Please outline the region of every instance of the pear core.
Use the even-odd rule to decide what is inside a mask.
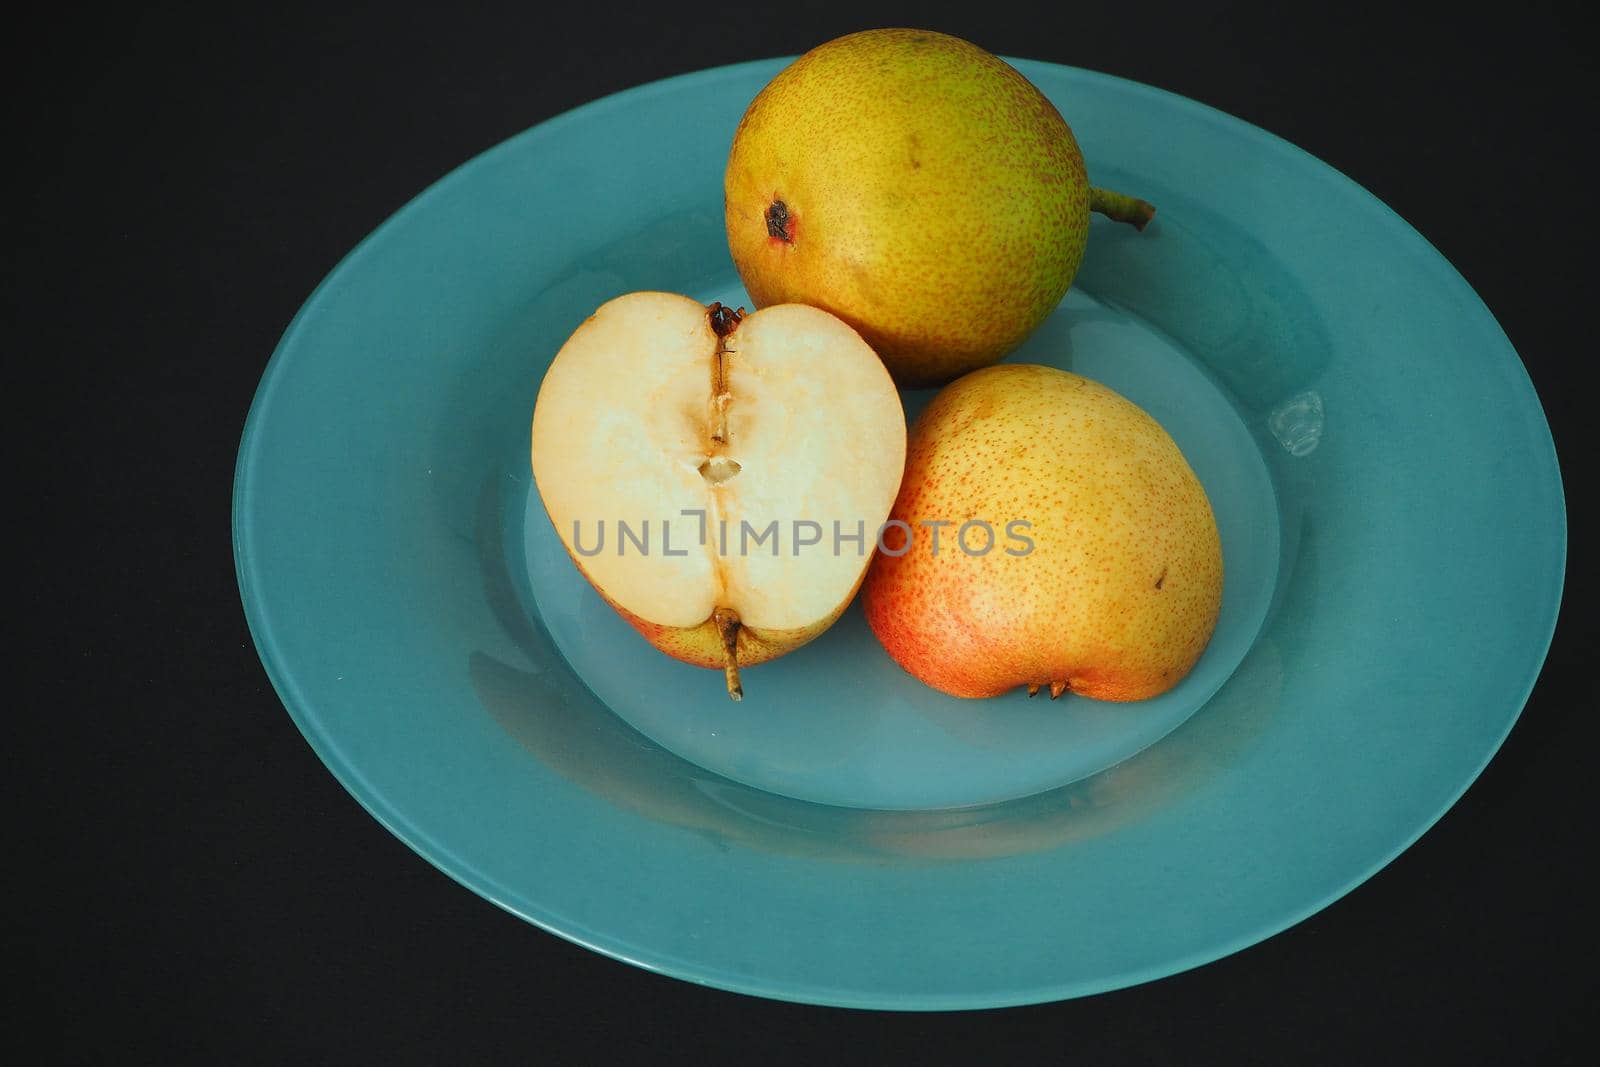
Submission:
[[[605,304],[580,326],[555,357],[540,388],[532,423],[532,468],[543,504],[567,550],[596,589],[639,628],[696,628],[711,623],[732,654],[736,630],[807,632],[794,646],[824,630],[854,595],[901,481],[906,426],[900,399],[880,360],[853,329],[826,312],[800,305],[773,306],[748,315],[669,293],[643,292],[621,296]],[[622,538],[618,523],[644,538]]]

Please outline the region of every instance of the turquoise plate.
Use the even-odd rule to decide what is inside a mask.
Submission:
[[[1013,359],[1050,362],[1105,381],[1156,414],[1189,455],[1218,513],[1228,571],[1220,629],[1197,669],[1171,694],[1137,705],[943,698],[900,672],[869,637],[856,608],[813,645],[746,674],[747,701],[727,703],[718,676],[659,656],[606,608],[565,559],[530,486],[528,420],[543,369],[572,328],[608,297],[647,288],[744,303],[722,236],[721,167],[742,108],[783,63],[765,60],[648,84],[558,117],[480,156],[427,190],[354,250],[307,300],[268,365],[242,438],[234,498],[234,548],[245,610],[266,669],[298,726],[332,771],[377,819],[440,869],[502,907],[570,940],[653,970],[746,993],[863,1008],[973,1008],[1068,998],[1167,975],[1247,946],[1315,912],[1371,875],[1435,822],[1481,770],[1517,718],[1547,650],[1562,588],[1566,528],[1556,456],[1535,392],[1507,338],[1459,274],[1402,220],[1342,175],[1276,137],[1185,99],[1099,74],[1018,61],[1074,125],[1096,182],[1146,196],[1161,212],[1145,234],[1097,220],[1081,276],[1058,312]]]

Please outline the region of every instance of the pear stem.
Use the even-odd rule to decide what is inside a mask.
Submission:
[[[715,608],[712,617],[722,643],[724,652],[724,669],[727,691],[730,698],[735,701],[742,701],[743,693],[737,661],[737,636],[741,625],[738,614],[729,609]]]
[[[1090,207],[1092,211],[1100,213],[1116,221],[1127,223],[1142,231],[1155,214],[1155,207],[1142,199],[1099,188],[1090,187]]]

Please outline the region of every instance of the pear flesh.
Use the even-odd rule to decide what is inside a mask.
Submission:
[[[726,671],[730,696],[742,695],[737,668],[772,659],[820,635],[843,611],[859,587],[878,534],[900,485],[905,451],[905,419],[899,396],[881,362],[854,330],[823,310],[797,305],[777,305],[748,315],[674,294],[646,292],[621,296],[600,307],[563,345],[541,383],[532,421],[531,466],[546,512],[575,563],[600,594],[658,648],[688,662]]]

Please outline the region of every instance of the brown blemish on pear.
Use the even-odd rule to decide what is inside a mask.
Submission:
[[[780,198],[774,198],[763,214],[768,236],[786,243],[794,243],[794,223],[787,204]]]

